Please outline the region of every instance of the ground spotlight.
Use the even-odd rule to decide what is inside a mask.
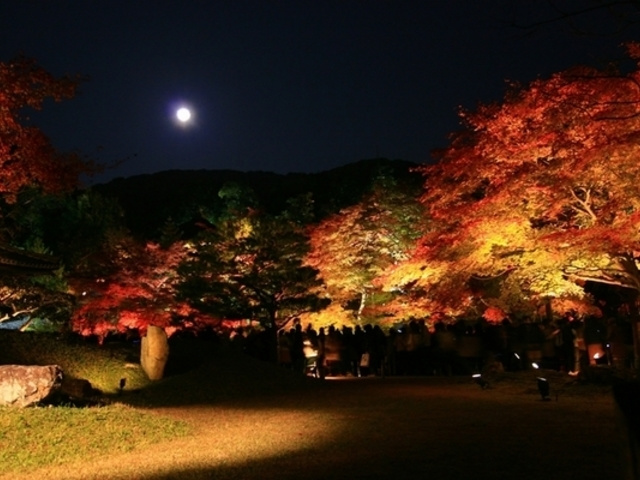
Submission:
[[[483,379],[481,374],[477,374],[471,375],[475,383],[479,385],[482,389],[485,389],[489,387],[489,383],[485,380]]]
[[[547,379],[542,377],[537,377],[537,384],[538,390],[542,398],[542,400],[550,400],[550,387],[549,383]]]

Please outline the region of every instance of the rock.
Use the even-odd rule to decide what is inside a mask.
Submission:
[[[163,379],[164,369],[168,360],[169,350],[168,338],[164,330],[156,326],[148,326],[147,333],[141,340],[141,365],[150,380],[158,380]]]
[[[89,381],[85,379],[80,379],[64,377],[60,389],[60,394],[65,395],[72,399],[89,399],[100,393],[94,389]]]
[[[46,399],[56,392],[60,388],[62,381],[63,373],[60,367],[56,365],[40,366],[6,365],[0,365],[0,405],[7,406],[23,407],[37,403]]]
[[[108,399],[104,397],[102,391],[93,387],[89,381],[85,379],[67,377],[65,376],[62,381],[62,384],[58,392],[47,400],[48,404],[80,407],[103,406],[109,403]]]

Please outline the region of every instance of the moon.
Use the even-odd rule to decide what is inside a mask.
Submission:
[[[180,107],[176,112],[176,116],[178,120],[182,123],[186,123],[190,120],[192,115],[190,110],[189,109],[185,107]]]

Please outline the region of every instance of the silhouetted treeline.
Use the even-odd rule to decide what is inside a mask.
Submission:
[[[234,183],[247,187],[255,193],[259,205],[268,213],[278,213],[286,207],[288,200],[308,193],[312,194],[315,218],[318,220],[345,207],[355,204],[370,190],[373,181],[382,174],[391,175],[397,180],[419,186],[423,181],[422,175],[411,170],[416,164],[401,160],[392,160],[380,158],[360,161],[319,173],[299,173],[279,174],[268,172],[246,172],[227,170],[175,170],[116,179],[91,188],[105,196],[117,199],[124,211],[126,225],[135,236],[151,239],[156,238],[163,224],[170,218],[177,223],[187,223],[197,217],[202,207],[214,210],[223,203],[217,194],[225,184]]]

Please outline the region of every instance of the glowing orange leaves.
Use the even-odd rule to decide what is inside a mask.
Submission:
[[[384,315],[383,309],[388,306],[390,310],[395,310],[387,300],[395,287],[385,282],[389,270],[407,260],[417,238],[421,235],[425,223],[424,212],[417,199],[417,192],[399,186],[383,177],[384,189],[378,183],[362,201],[327,218],[311,230],[311,250],[307,256],[307,263],[318,269],[334,302],[348,307],[351,311],[340,313],[346,324],[354,318],[360,321],[369,314],[373,316]]]
[[[568,271],[592,274],[588,279],[610,282],[614,275],[619,285],[640,285],[621,260],[626,252],[634,251],[640,239],[637,218],[640,207],[640,161],[640,70],[625,73],[581,67],[559,73],[548,79],[537,80],[525,87],[513,85],[502,103],[481,106],[475,111],[460,114],[466,129],[454,137],[451,145],[440,153],[438,163],[424,168],[426,188],[422,201],[434,221],[434,231],[422,240],[430,248],[424,251],[423,261],[427,264],[444,262],[447,266],[435,289],[449,289],[450,278],[468,278],[474,275],[490,278],[510,272],[503,280],[503,293],[520,291],[510,297],[535,300],[548,296],[577,298],[582,293],[575,280],[580,274],[568,275]],[[632,45],[628,52],[636,59],[640,47]],[[513,302],[504,298],[498,308]]]
[[[47,97],[59,101],[74,95],[78,79],[67,77],[57,79],[29,59],[19,58],[9,62],[0,64],[0,193],[8,202],[13,202],[17,194],[23,187],[35,185],[49,192],[56,192],[76,187],[81,174],[94,171],[95,167],[90,163],[76,154],[61,154],[55,151],[48,138],[38,128],[25,126],[21,114],[23,107],[40,109]]]
[[[217,322],[186,304],[175,299],[176,266],[185,258],[187,251],[178,243],[164,250],[155,244],[149,244],[141,248],[133,245],[128,248],[126,254],[127,259],[111,274],[101,279],[75,280],[74,288],[80,295],[80,306],[74,313],[72,319],[72,328],[83,335],[95,335],[102,341],[107,335],[116,333],[139,332],[143,334],[149,325],[159,326],[169,334],[182,329],[194,330]]]

